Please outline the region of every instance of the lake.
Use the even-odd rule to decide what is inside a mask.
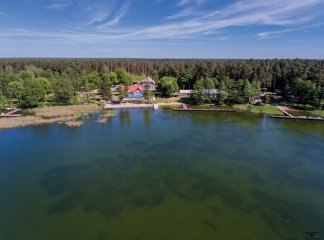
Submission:
[[[166,111],[154,112],[142,109],[132,110],[121,110],[105,124],[94,123],[101,113],[85,118],[83,127],[74,129],[60,124],[20,128],[0,131],[0,240],[7,240],[84,240],[159,240],[272,239],[303,239],[305,232],[316,232],[324,239],[324,124],[319,122],[279,120],[260,115],[244,113],[189,113]]]

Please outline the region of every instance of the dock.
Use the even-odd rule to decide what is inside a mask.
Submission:
[[[284,113],[285,116],[279,116],[273,115],[269,117],[279,119],[298,120],[302,120],[315,121],[324,121],[324,118],[319,117],[315,117],[299,116],[294,116],[286,111],[283,107],[278,106],[277,109],[283,113]]]
[[[21,109],[17,108],[19,109],[14,109],[6,113],[0,115],[0,117],[4,117],[2,118],[8,117],[6,118],[11,117],[20,117],[23,115],[21,114],[15,114],[18,112],[22,110],[23,109]]]
[[[293,119],[294,116],[286,111],[283,107],[278,106],[277,109],[283,113],[284,113],[285,116],[292,117]]]
[[[202,109],[196,109],[190,108],[185,104],[183,102],[180,109],[176,108],[172,110],[175,111],[186,111],[190,112],[188,111],[195,112],[236,112],[236,110],[227,108],[218,108]]]
[[[182,103],[181,106],[182,106],[182,110],[189,110],[188,106],[184,103]]]
[[[269,117],[273,118],[282,119],[299,120],[303,120],[316,121],[324,121],[324,118],[318,117],[312,117],[296,116],[291,117],[289,116],[277,116],[273,115]]]

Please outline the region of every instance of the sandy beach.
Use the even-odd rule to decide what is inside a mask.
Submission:
[[[106,104],[104,108],[107,109],[117,109],[134,108],[153,108],[153,104],[134,104],[126,103],[124,104]],[[157,105],[162,106],[178,106],[182,104],[178,102],[170,102],[168,103],[160,103]]]

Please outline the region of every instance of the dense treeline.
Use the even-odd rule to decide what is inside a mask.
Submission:
[[[16,73],[22,70],[27,66],[32,65],[38,68],[42,68],[47,72],[55,72],[62,73],[69,68],[73,69],[74,73],[78,75],[83,75],[94,71],[100,73],[113,71],[117,68],[124,68],[127,72],[138,75],[147,74],[153,75],[174,77],[178,78],[191,72],[195,80],[199,76],[207,76],[222,79],[226,77],[236,80],[242,79],[252,81],[256,80],[260,81],[268,87],[284,89],[290,85],[294,78],[300,78],[304,80],[310,80],[318,84],[324,85],[324,60],[303,60],[299,59],[291,60],[138,60],[134,59],[126,60],[88,59],[0,59],[0,69],[4,70],[9,67]],[[192,88],[193,82],[184,82],[185,88]]]
[[[291,60],[162,60],[128,59],[124,60],[116,59],[0,59],[0,99],[8,98],[13,99],[22,99],[26,106],[32,106],[36,103],[44,101],[44,94],[54,94],[54,101],[63,104],[70,103],[76,92],[84,92],[98,88],[101,95],[108,99],[112,96],[109,89],[112,84],[121,83],[128,85],[139,79],[136,75],[151,75],[159,84],[159,89],[163,96],[170,96],[180,89],[196,89],[197,102],[210,101],[214,99],[204,99],[202,93],[204,89],[218,88],[223,92],[216,101],[222,103],[229,103],[233,102],[242,103],[248,102],[259,87],[271,90],[280,89],[285,95],[294,95],[294,101],[301,103],[319,106],[323,97],[324,77],[324,60],[303,60],[299,59]],[[32,97],[27,97],[27,92],[35,92]]]

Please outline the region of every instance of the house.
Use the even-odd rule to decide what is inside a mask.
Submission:
[[[148,87],[149,90],[154,91],[156,90],[156,84],[154,80],[150,77],[148,77],[139,84],[145,87]]]
[[[205,95],[207,95],[212,98],[216,98],[221,92],[220,90],[216,89],[204,89],[202,93]],[[192,95],[195,91],[196,90],[180,90],[179,95],[181,97],[191,97]]]
[[[221,92],[220,90],[216,89],[205,89],[204,91],[203,89],[203,94],[206,95],[207,95],[212,98],[216,98]]]
[[[134,84],[136,85],[129,86],[128,89],[128,96],[124,98],[124,101],[133,101],[144,100],[144,96],[145,86],[144,86],[140,84]]]
[[[118,92],[119,89],[121,85],[112,85],[111,88],[111,92],[114,93]]]
[[[192,93],[193,95],[194,90],[180,90],[179,95],[181,97],[191,97]]]

